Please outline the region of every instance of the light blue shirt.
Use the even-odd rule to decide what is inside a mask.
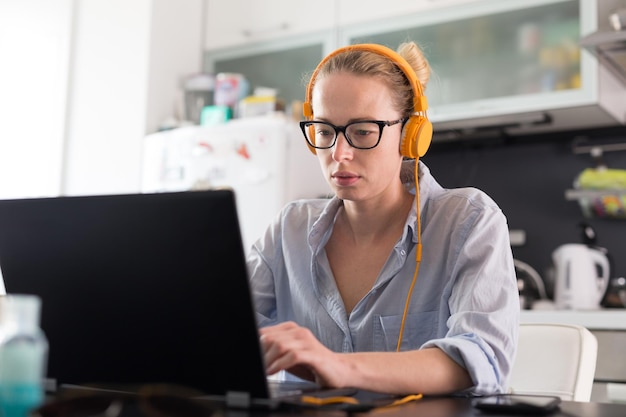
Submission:
[[[435,180],[426,166],[419,161],[419,180],[423,255],[404,330],[402,351],[437,346],[468,371],[474,383],[471,394],[486,394],[505,392],[516,349],[519,321],[519,299],[506,219],[499,207],[483,192],[474,188],[444,189]],[[336,352],[379,351],[395,351],[405,302],[416,267],[417,217],[415,208],[409,213],[402,237],[397,242],[373,287],[348,315],[338,291],[324,249],[333,229],[335,217],[343,201],[335,197],[331,199],[299,200],[286,205],[262,238],[254,244],[247,260],[259,327],[290,320],[308,328],[326,346]],[[411,160],[408,172],[414,170]]]

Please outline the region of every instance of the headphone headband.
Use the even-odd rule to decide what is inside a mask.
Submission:
[[[410,84],[414,93],[413,107],[415,113],[425,112],[428,107],[427,100],[423,92],[422,86],[413,69],[404,58],[395,51],[385,46],[377,44],[358,44],[342,47],[332,52],[328,55],[318,64],[311,77],[306,89],[306,101],[304,104],[304,116],[309,119],[313,114],[311,105],[313,88],[318,74],[330,59],[342,53],[353,51],[362,51],[374,53],[380,55],[389,59],[403,72]]]
[[[303,114],[307,120],[313,120],[312,94],[316,79],[320,71],[331,58],[343,53],[353,51],[361,51],[374,53],[387,58],[393,62],[404,74],[413,89],[413,114],[405,126],[405,133],[401,145],[401,153],[405,156],[412,158],[417,158],[424,155],[430,144],[432,136],[432,125],[425,115],[428,105],[426,97],[423,93],[423,88],[414,70],[406,60],[395,51],[385,46],[376,44],[357,44],[342,47],[330,53],[318,64],[311,77],[306,89],[306,100],[303,104]],[[311,152],[316,153],[315,148],[310,147]]]

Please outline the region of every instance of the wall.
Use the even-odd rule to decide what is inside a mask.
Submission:
[[[1,0],[0,6],[0,198],[26,197],[59,194],[62,174],[62,151],[64,138],[66,109],[65,104],[68,82],[68,71],[70,55],[72,11],[72,0]]]
[[[200,71],[201,64],[202,0],[188,0],[181,2],[170,0],[82,0],[77,2],[77,12],[71,73],[72,84],[69,96],[66,160],[62,193],[66,195],[124,193],[140,191],[142,143],[145,134],[154,132],[165,119],[174,115],[174,106],[183,76]]]
[[[149,43],[151,0],[127,2],[120,0],[89,0],[77,3],[77,13],[74,36],[74,42],[68,112],[68,126],[64,180],[62,194],[78,194],[128,192],[136,188],[139,176],[140,141],[145,132],[146,116],[147,76],[149,72],[149,62],[148,47]]]
[[[142,145],[144,136],[155,131],[164,120],[173,117],[183,77],[200,71],[204,22],[204,0],[134,0],[0,0],[0,140],[0,198],[9,198],[135,192],[140,190]]]
[[[527,237],[525,246],[513,248],[514,256],[534,267],[543,277],[551,264],[551,252],[561,244],[582,242],[578,225],[581,221],[587,221],[596,231],[599,245],[606,247],[613,256],[615,265],[613,276],[626,276],[626,220],[584,219],[577,202],[564,199],[565,190],[571,188],[575,177],[584,169],[594,165],[589,154],[575,155],[572,150],[573,139],[587,137],[593,143],[602,143],[617,138],[626,143],[626,127],[619,127],[590,131],[566,132],[515,138],[453,143],[434,143],[423,160],[430,168],[433,174],[444,187],[474,186],[488,193],[500,206],[506,215],[511,229],[524,229]],[[610,168],[626,169],[626,152],[611,152],[603,156]]]

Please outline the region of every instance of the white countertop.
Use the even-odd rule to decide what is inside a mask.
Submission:
[[[540,323],[560,323],[581,325],[591,330],[626,330],[626,309],[602,309],[598,310],[522,310],[521,315],[521,322],[531,323],[529,322]]]

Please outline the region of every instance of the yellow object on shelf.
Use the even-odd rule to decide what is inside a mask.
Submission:
[[[581,172],[577,180],[578,188],[587,189],[624,189],[626,192],[626,170],[619,169],[599,168],[588,168]]]
[[[602,168],[588,168],[581,172],[575,183],[577,199],[585,217],[592,217],[622,219],[626,219],[626,170]]]

